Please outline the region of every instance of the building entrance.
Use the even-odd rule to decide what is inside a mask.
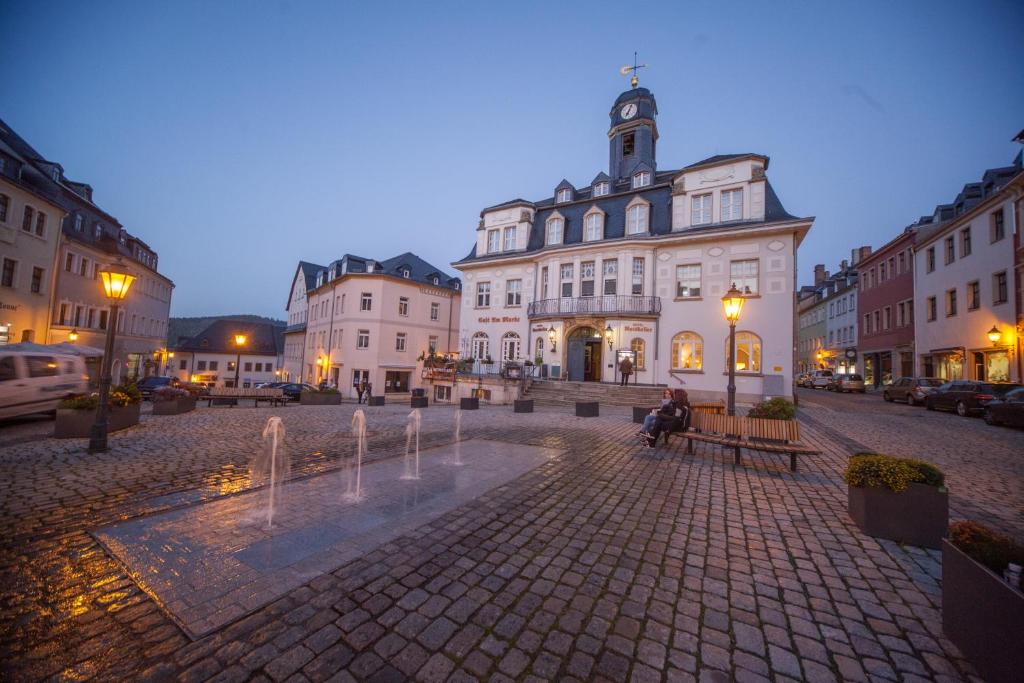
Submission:
[[[569,336],[567,342],[567,356],[569,377],[569,381],[601,381],[602,348],[603,338],[593,327],[581,327],[573,331]]]

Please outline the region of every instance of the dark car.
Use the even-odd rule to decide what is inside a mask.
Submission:
[[[895,401],[904,401],[911,406],[923,404],[927,395],[943,384],[943,380],[937,378],[923,377],[902,377],[895,380],[883,390],[883,399],[890,402]]]
[[[174,387],[178,386],[179,382],[177,378],[169,377],[162,377],[150,376],[141,380],[136,384],[143,398],[151,398],[155,391],[164,387]]]
[[[991,425],[1004,425],[1024,427],[1024,388],[1018,388],[1008,392],[1001,398],[994,399],[986,403],[983,415],[986,422]]]
[[[303,383],[286,383],[276,387],[281,389],[286,397],[291,400],[298,400],[302,391],[316,391],[316,387]]]
[[[929,410],[952,410],[961,416],[965,416],[982,413],[987,402],[997,398],[1001,398],[1012,390],[1022,385],[1010,383],[995,383],[967,380],[956,380],[942,385],[926,396],[925,401],[925,407]]]

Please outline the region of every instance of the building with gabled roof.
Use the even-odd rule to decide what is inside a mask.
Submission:
[[[172,350],[174,356],[168,360],[172,375],[183,381],[201,383],[208,386],[231,387],[237,386],[248,387],[280,379],[283,360],[284,328],[269,322],[221,319],[213,322],[194,337],[180,339]],[[245,338],[242,344],[235,343],[238,336]]]

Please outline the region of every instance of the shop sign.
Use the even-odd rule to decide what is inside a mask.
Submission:
[[[520,322],[520,316],[495,316],[493,317],[482,317],[478,318],[478,323],[516,323]]]
[[[8,304],[0,301],[0,310],[13,310],[11,311],[17,310],[20,306],[20,304]]]
[[[542,324],[535,324],[532,329],[533,332],[546,332],[548,328],[547,328]]]
[[[627,332],[644,332],[648,333],[653,332],[653,328],[640,324],[627,324],[623,329]]]

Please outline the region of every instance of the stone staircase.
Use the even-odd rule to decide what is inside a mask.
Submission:
[[[537,405],[560,406],[573,406],[578,401],[596,401],[603,406],[657,406],[661,398],[665,386],[632,386],[622,387],[617,385],[592,382],[574,382],[547,380],[533,380],[525,391],[524,398],[533,399]]]

